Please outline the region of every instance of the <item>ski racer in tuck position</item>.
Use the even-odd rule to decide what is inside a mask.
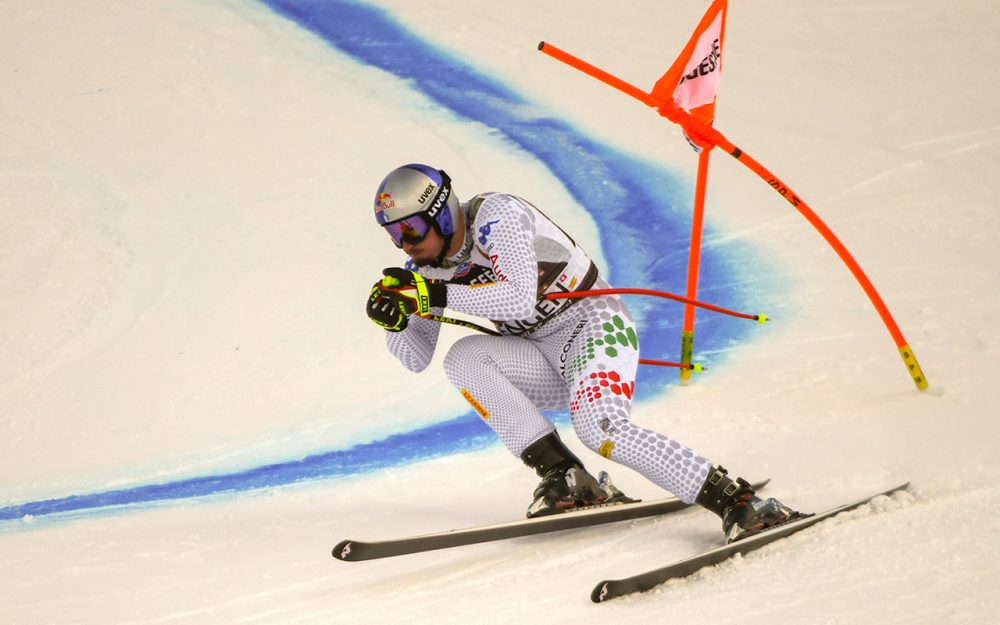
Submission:
[[[530,202],[505,193],[482,193],[460,204],[447,173],[423,164],[409,164],[393,169],[379,185],[373,204],[377,222],[409,259],[403,268],[387,268],[371,289],[365,309],[371,320],[386,330],[387,349],[414,373],[427,368],[435,349],[441,324],[420,315],[441,315],[443,307],[492,320],[501,336],[470,335],[455,342],[443,360],[446,376],[508,448],[541,478],[527,511],[528,518],[556,513],[576,507],[630,501],[602,472],[599,479],[587,472],[581,460],[568,449],[542,411],[569,408],[574,431],[587,448],[636,471],[686,503],[697,503],[721,517],[726,540],[731,542],[788,520],[797,514],[775,499],[760,500],[746,480],[729,478],[725,469],[671,438],[631,423],[630,414],[639,356],[637,334],[630,314],[619,296],[548,300],[549,293],[608,288],[588,254]]]

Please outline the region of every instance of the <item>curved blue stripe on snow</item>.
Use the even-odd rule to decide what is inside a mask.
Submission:
[[[479,122],[543,162],[596,221],[615,284],[683,292],[689,236],[690,187],[670,173],[598,143],[502,85],[410,33],[382,11],[363,4],[339,0],[266,0],[268,5],[357,60],[412,81],[412,87],[457,116]],[[493,433],[472,413],[362,445],[238,472],[0,507],[0,521],[60,513],[107,510],[114,507],[246,491],[332,477],[359,474],[449,454],[482,449],[499,443]],[[630,300],[630,306],[640,322],[642,350],[645,357],[677,360],[680,338],[680,308],[677,304]],[[751,256],[752,252],[731,245],[726,256],[705,248],[701,263],[701,284],[727,286],[701,290],[703,296],[720,305],[738,309],[741,298],[736,259]],[[739,340],[750,326],[731,319],[701,314],[696,337],[701,355]],[[643,366],[637,383],[643,397],[649,397],[676,380],[676,371]],[[553,64],[551,72],[569,71]],[[383,172],[372,172],[374,181]]]
[[[316,479],[351,475],[379,470],[439,456],[482,449],[494,444],[496,436],[477,419],[462,417],[395,435],[379,441],[310,456],[298,460],[257,467],[245,471],[186,479],[159,485],[146,485],[110,491],[37,501],[0,508],[0,522],[61,513],[67,513],[222,494],[294,484]]]

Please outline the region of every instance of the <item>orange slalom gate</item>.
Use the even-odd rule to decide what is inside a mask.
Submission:
[[[918,389],[922,391],[928,389],[928,382],[914,354],[883,300],[860,266],[840,240],[799,195],[793,192],[791,188],[742,149],[734,145],[716,129],[703,123],[667,101],[656,97],[621,79],[546,42],[542,42],[537,46],[540,51],[613,87],[657,110],[660,115],[681,126],[688,135],[708,150],[714,145],[724,150],[757,175],[790,203],[823,237],[847,266],[872,303],[895,343],[907,369]]]

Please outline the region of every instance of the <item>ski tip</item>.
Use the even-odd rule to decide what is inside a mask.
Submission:
[[[598,583],[592,591],[591,596],[591,601],[594,603],[600,603],[604,601],[608,598],[609,588],[609,582],[604,581],[599,583]]]
[[[884,494],[890,497],[896,493],[902,491],[907,491],[910,489],[911,483],[910,481],[905,481],[907,482],[902,483],[894,488],[887,490]]]
[[[332,551],[332,556],[336,559],[344,561],[350,561],[351,558],[353,540],[344,540],[337,544]]]

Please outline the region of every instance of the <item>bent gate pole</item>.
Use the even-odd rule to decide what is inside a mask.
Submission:
[[[703,124],[669,102],[664,101],[546,42],[541,42],[538,47],[540,51],[617,89],[653,108],[657,109],[660,115],[682,126],[688,135],[707,146],[716,146],[728,153],[756,174],[798,210],[830,245],[852,273],[872,303],[895,343],[907,369],[918,389],[924,392],[928,387],[928,383],[913,352],[878,292],[860,266],[840,240],[800,196],[795,193],[781,180],[743,150],[733,144],[715,128]]]

